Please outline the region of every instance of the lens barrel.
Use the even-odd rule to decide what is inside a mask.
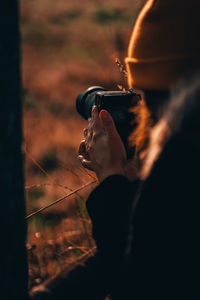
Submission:
[[[95,103],[96,93],[99,91],[105,91],[107,90],[102,87],[98,86],[92,86],[85,91],[81,93],[77,96],[76,103],[76,108],[78,112],[83,118],[87,120],[91,115],[92,106],[96,104]]]

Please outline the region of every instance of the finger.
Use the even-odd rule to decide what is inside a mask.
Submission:
[[[92,122],[93,132],[98,133],[102,131],[102,127],[100,117],[99,119],[99,114],[98,109],[96,105],[94,105],[92,109]]]
[[[88,133],[88,129],[85,128],[83,131],[84,137],[86,137]]]
[[[89,154],[87,152],[86,148],[86,144],[85,143],[83,144],[81,143],[78,150],[78,155],[81,156],[85,159],[89,160]]]
[[[92,119],[90,117],[88,120],[88,132],[91,132],[92,130]]]
[[[81,143],[79,147],[80,151],[82,151],[82,152],[78,154],[84,154],[85,157],[88,157],[87,152],[88,144],[89,146],[92,137],[89,131],[89,129],[84,129],[83,133],[85,138]]]
[[[93,171],[92,162],[91,161],[86,159],[81,155],[79,155],[78,158],[84,168],[86,168],[92,171]]]
[[[90,142],[91,138],[92,140],[93,130],[92,123],[92,119],[90,119],[92,118],[88,119],[88,129],[87,136],[85,138],[87,143]]]
[[[82,155],[86,153],[86,147],[85,140],[82,140],[79,146],[78,153],[80,155]]]
[[[108,133],[109,136],[114,136],[118,135],[118,133],[115,126],[113,119],[109,113],[105,110],[101,110],[100,113],[100,118],[102,121],[103,126],[104,130]]]

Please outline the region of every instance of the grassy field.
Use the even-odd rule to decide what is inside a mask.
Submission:
[[[76,158],[77,149],[82,137],[83,128],[87,126],[87,122],[78,115],[75,108],[75,100],[78,93],[93,85],[100,85],[106,88],[116,90],[118,85],[126,87],[126,81],[116,64],[114,59],[118,58],[122,63],[126,55],[128,43],[132,28],[139,9],[144,1],[92,0],[73,0],[21,0],[20,8],[21,16],[22,58],[23,101],[24,109],[24,119],[25,183],[27,210],[28,215],[85,184],[94,181],[93,175],[85,171],[80,165]],[[85,201],[89,193],[96,183],[92,183],[88,187],[72,195],[55,205],[28,219],[28,238],[27,245],[29,260],[30,286],[37,284],[60,270],[61,266],[69,264],[77,257],[85,253],[95,245],[91,235],[91,223],[85,208]]]

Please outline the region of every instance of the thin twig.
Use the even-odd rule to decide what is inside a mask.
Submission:
[[[24,151],[25,153],[40,170],[46,175],[51,182],[61,190],[65,192],[66,192],[64,188],[63,190],[63,187],[54,180],[41,166],[33,157],[27,150],[25,146],[24,149]],[[68,189],[70,190],[69,187]]]
[[[73,191],[66,195],[65,195],[62,197],[52,202],[46,206],[41,208],[38,210],[32,213],[27,216],[26,215],[26,219],[29,219],[37,214],[54,205],[58,203],[72,195],[85,188],[94,183],[96,183],[96,180],[90,182],[86,184],[85,184],[82,186]]]
[[[116,58],[115,61],[117,65],[118,66],[120,71],[124,76],[126,79],[128,75],[127,72],[126,67],[122,64],[118,58]]]
[[[76,244],[71,241],[67,239],[66,241],[72,246],[75,248],[73,249],[78,249],[85,253],[89,252],[88,251],[88,247],[84,247],[76,245]],[[61,253],[62,254],[64,251]]]
[[[43,187],[46,186],[55,186],[55,184],[53,183],[44,183],[40,184],[37,184],[27,185],[24,187],[26,191],[27,190],[37,188]],[[73,190],[65,186],[61,185],[60,186],[67,190],[71,191]]]
[[[96,180],[97,184],[98,183],[98,179],[87,171],[87,169],[86,169],[81,166],[81,167],[78,168],[79,170],[85,174],[91,179]]]

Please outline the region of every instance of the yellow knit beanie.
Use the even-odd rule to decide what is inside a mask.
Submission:
[[[130,87],[146,90],[168,90],[176,84],[176,82],[185,77],[193,75],[200,71],[200,0],[148,0],[137,18],[129,44],[128,56],[125,60],[128,73],[128,83]]]

